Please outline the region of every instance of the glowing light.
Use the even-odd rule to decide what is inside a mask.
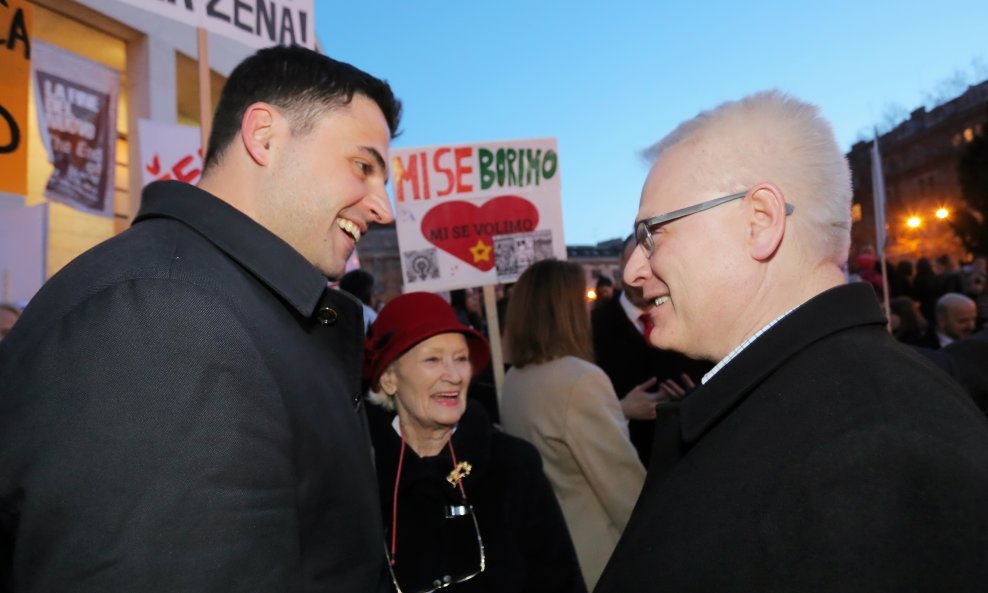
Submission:
[[[594,289],[588,289],[586,293],[586,297],[587,301],[594,301],[597,299],[597,295]]]
[[[946,219],[949,215],[949,211],[945,208],[940,208],[935,212],[935,216],[939,219]]]
[[[922,220],[919,216],[912,216],[907,219],[906,223],[909,228],[917,228],[921,226]]]

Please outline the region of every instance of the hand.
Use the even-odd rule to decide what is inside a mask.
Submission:
[[[628,419],[641,420],[651,420],[656,418],[655,406],[658,401],[659,394],[647,391],[657,383],[657,379],[654,377],[630,390],[620,402],[623,415]]]
[[[664,402],[679,400],[696,388],[695,384],[687,374],[683,373],[680,378],[681,384],[672,379],[668,379],[662,382],[657,393],[657,401]]]

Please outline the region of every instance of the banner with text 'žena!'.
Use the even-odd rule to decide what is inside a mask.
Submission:
[[[512,282],[533,262],[550,258],[565,259],[566,252],[563,234],[559,156],[556,139],[548,138],[395,149],[391,153],[392,194],[395,201],[395,216],[405,291],[438,291]]]
[[[201,27],[212,33],[232,39],[249,47],[258,49],[274,45],[299,45],[315,50],[316,39],[314,28],[314,0],[119,0],[126,3],[193,27]]]

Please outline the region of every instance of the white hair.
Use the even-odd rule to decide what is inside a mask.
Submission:
[[[386,394],[383,389],[379,391],[372,388],[369,388],[366,398],[369,402],[390,411],[394,411],[396,407],[394,400],[395,396]]]
[[[681,124],[664,138],[642,153],[651,161],[658,159],[664,151],[678,145],[694,147],[689,175],[699,189],[729,193],[744,191],[759,183],[772,183],[781,190],[787,202],[796,206],[789,223],[808,257],[841,265],[846,262],[850,244],[851,208],[851,183],[848,163],[838,146],[831,125],[820,115],[819,108],[775,89],[754,94],[739,100],[725,103]]]

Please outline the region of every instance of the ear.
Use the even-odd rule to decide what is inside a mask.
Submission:
[[[245,109],[241,124],[241,137],[246,151],[255,163],[261,166],[268,166],[271,161],[271,140],[274,134],[276,121],[278,114],[274,107],[267,103],[258,102],[250,105]]]
[[[784,196],[779,188],[769,183],[763,183],[755,186],[751,189],[748,197],[749,207],[749,216],[746,240],[751,257],[759,261],[767,261],[774,255],[782,241],[785,232],[786,222],[786,204]]]
[[[382,374],[379,381],[380,386],[383,393],[389,396],[394,396],[397,391],[397,378],[392,364]]]

